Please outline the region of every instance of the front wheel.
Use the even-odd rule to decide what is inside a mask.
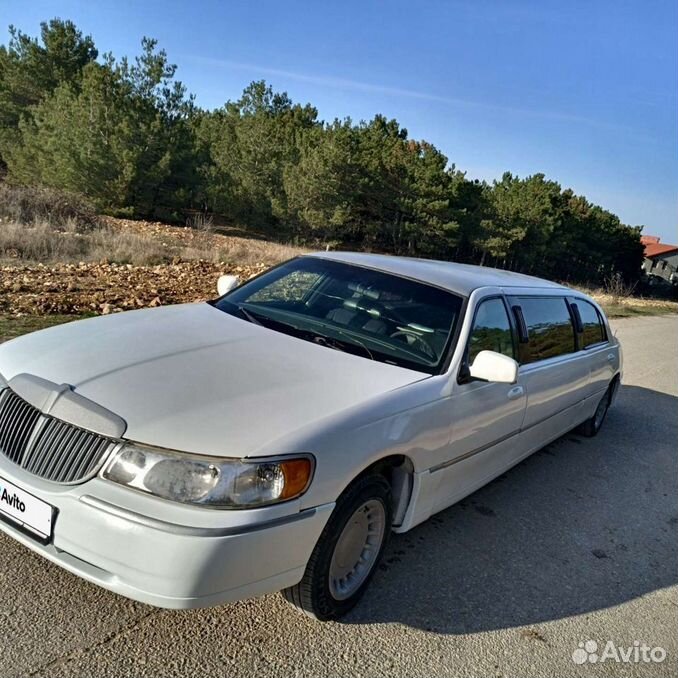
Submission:
[[[342,494],[312,553],[302,579],[297,585],[281,591],[286,600],[309,616],[322,621],[335,619],[345,614],[356,605],[366,589],[384,550],[391,531],[391,489],[386,479],[378,475],[371,475],[359,479]]]

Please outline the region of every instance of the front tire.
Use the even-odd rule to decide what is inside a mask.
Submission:
[[[325,621],[339,618],[353,608],[363,595],[373,575],[390,536],[392,520],[390,484],[381,475],[370,475],[359,479],[342,494],[312,553],[301,581],[297,584],[281,591],[286,600],[298,609],[316,620]]]

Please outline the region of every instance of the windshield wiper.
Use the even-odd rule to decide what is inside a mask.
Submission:
[[[259,315],[252,312],[247,309],[242,305],[235,305],[239,313],[248,321],[258,325],[263,326],[264,324],[261,320]]]
[[[218,307],[214,301],[210,300],[207,303],[223,311],[232,315],[237,315],[251,323],[264,326],[257,314],[253,313],[244,307],[243,305],[237,304],[226,299],[220,299]],[[223,308],[224,305],[228,308]]]

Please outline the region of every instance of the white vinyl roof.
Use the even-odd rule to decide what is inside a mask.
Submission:
[[[562,285],[536,277],[498,269],[458,263],[387,255],[346,252],[318,252],[307,255],[315,257],[352,264],[430,283],[439,287],[467,296],[475,289],[483,287],[522,287],[567,289]]]

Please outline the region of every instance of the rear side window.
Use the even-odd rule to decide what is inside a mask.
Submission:
[[[605,329],[600,315],[595,307],[588,302],[582,299],[576,299],[575,302],[579,311],[583,326],[582,341],[582,348],[586,348],[590,346],[604,342],[607,340]]]
[[[521,307],[528,333],[529,342],[520,344],[520,362],[524,364],[555,357],[574,352],[576,348],[574,330],[568,306],[564,297],[519,297],[511,301],[512,305],[517,303]]]
[[[505,355],[514,358],[514,348],[511,327],[504,302],[499,298],[493,298],[481,302],[476,313],[472,331],[469,339],[468,354],[468,363],[472,364],[479,352],[483,350],[494,351]]]

